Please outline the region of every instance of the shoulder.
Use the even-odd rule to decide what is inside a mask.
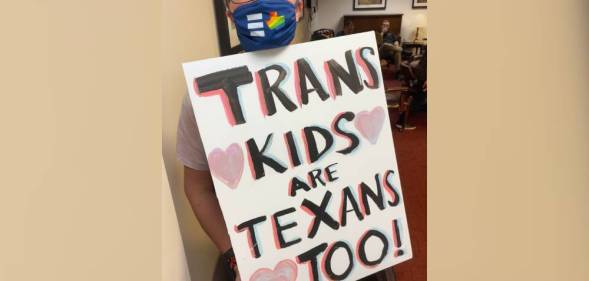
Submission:
[[[182,103],[177,132],[177,157],[184,165],[197,170],[208,170],[207,162],[203,145],[190,99],[187,93],[183,99]]]

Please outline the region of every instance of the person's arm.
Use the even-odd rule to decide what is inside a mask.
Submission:
[[[176,151],[178,160],[184,165],[184,187],[185,193],[195,215],[201,226],[206,233],[223,255],[226,260],[228,267],[232,269],[234,274],[239,274],[232,251],[228,251],[231,247],[230,239],[227,231],[218,200],[215,193],[203,145],[188,94],[184,98],[181,109],[177,133],[177,142]],[[236,281],[241,280],[237,276]]]
[[[184,187],[186,195],[195,214],[203,229],[221,252],[224,253],[232,247],[219,204],[218,200],[215,194],[212,179],[209,171],[200,171],[184,166]]]

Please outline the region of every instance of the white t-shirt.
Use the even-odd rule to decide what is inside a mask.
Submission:
[[[191,103],[188,95],[185,95],[182,103],[178,126],[177,133],[176,155],[178,160],[185,166],[198,170],[208,171],[209,169],[202,141],[200,135]]]

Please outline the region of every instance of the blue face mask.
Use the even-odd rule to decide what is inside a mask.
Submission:
[[[291,3],[285,0],[259,0],[240,6],[233,12],[233,18],[241,46],[246,52],[280,47],[288,45],[293,39],[296,31],[296,7]]]

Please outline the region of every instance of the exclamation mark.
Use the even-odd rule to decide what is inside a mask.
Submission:
[[[401,237],[399,227],[399,223],[397,219],[393,219],[393,245],[395,250],[394,251],[394,256],[396,257],[400,256],[404,254],[403,250],[401,249],[402,245]]]

